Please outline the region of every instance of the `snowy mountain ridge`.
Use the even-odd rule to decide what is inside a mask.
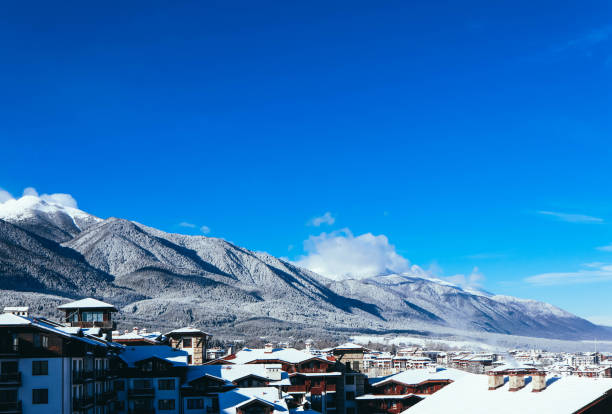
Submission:
[[[218,238],[169,233],[131,221],[118,218],[101,219],[77,209],[30,197],[0,203],[0,285],[6,294],[0,295],[0,305],[27,303],[52,316],[56,305],[69,299],[93,296],[115,303],[121,308],[120,319],[129,325],[171,327],[181,324],[195,324],[212,329],[255,334],[286,329],[345,332],[381,332],[454,329],[553,338],[612,338],[611,332],[549,304],[462,288],[450,282],[432,277],[417,266],[409,273],[339,281],[329,279],[266,253],[250,251]]]

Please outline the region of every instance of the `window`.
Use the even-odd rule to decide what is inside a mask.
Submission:
[[[115,390],[120,391],[124,391],[125,389],[125,382],[122,380],[118,380],[114,382],[114,384]]]
[[[358,361],[353,361],[353,370],[358,371],[360,370],[360,362]]]
[[[192,346],[192,338],[184,338],[183,341],[183,348],[191,348]]]
[[[44,388],[45,389],[33,389],[32,392],[32,404],[48,404],[48,389]]]
[[[3,390],[5,389],[0,389],[0,403],[5,403],[16,402],[18,401],[18,397],[17,390],[15,389],[11,389]]]
[[[89,322],[103,322],[103,313],[101,312],[83,312],[82,315],[82,321]]]
[[[351,401],[355,399],[355,393],[351,391],[347,392],[346,393],[346,399],[347,401]]]
[[[203,409],[204,407],[204,403],[203,399],[188,399],[187,402],[187,409]]]
[[[159,410],[174,410],[175,408],[175,400],[173,399],[162,399],[158,400],[158,406]]]
[[[355,377],[352,375],[347,375],[345,378],[345,383],[348,385],[353,385],[355,382]]]
[[[48,375],[48,361],[44,360],[46,361],[32,361],[32,375]]]
[[[41,344],[43,348],[48,348],[49,344],[49,337],[47,335],[43,335],[41,338]]]
[[[148,389],[152,388],[152,384],[151,380],[134,380],[134,388],[137,389]]]
[[[159,390],[174,390],[175,388],[175,380],[173,379],[162,379],[158,380],[158,386]]]
[[[17,361],[2,361],[0,365],[0,370],[2,374],[6,374],[17,373],[18,371],[18,365]]]

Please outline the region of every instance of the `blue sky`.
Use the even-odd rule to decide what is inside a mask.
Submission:
[[[607,299],[612,285],[612,249],[597,249],[612,244],[612,140],[612,5],[608,2],[372,2],[148,2],[137,3],[17,2],[5,5],[0,13],[0,141],[0,187],[17,197],[29,185],[44,193],[71,193],[82,209],[102,217],[120,216],[170,231],[207,235],[225,238],[245,247],[348,273],[364,268],[400,270],[409,262],[440,275],[495,292],[548,301],[580,315],[612,323],[612,303]]]

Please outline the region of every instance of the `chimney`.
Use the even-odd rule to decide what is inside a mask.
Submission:
[[[309,339],[305,342],[305,350],[309,352],[311,351],[313,345],[313,341]]]
[[[546,373],[543,371],[537,371],[533,373],[532,374],[532,392],[540,392],[546,389]]]
[[[267,353],[272,353],[273,351],[274,345],[271,343],[266,343],[264,347],[264,352]]]
[[[133,327],[132,330],[133,333],[138,334],[139,331],[138,327]]]
[[[141,334],[145,334],[147,333],[147,329],[146,328],[142,328],[139,332]]]
[[[226,355],[232,355],[234,352],[234,347],[233,345],[229,345],[227,349],[227,351]]]
[[[518,371],[510,371],[509,374],[509,391],[513,392],[522,389],[525,385],[525,372],[521,370],[516,370]]]
[[[492,370],[487,372],[488,378],[489,390],[494,390],[504,385],[504,376],[505,372],[503,371],[496,371]]]

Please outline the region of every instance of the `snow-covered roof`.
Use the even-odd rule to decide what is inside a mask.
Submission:
[[[125,341],[144,341],[153,344],[160,343],[156,339],[162,334],[158,333],[159,332],[143,334],[132,331],[130,332],[119,335],[114,335],[113,340],[118,342]]]
[[[411,393],[409,394],[381,394],[383,395],[368,394],[362,395],[355,398],[357,400],[382,400],[389,399],[393,400],[400,399],[404,399],[412,397],[416,397],[420,399],[426,398],[424,394],[415,394]]]
[[[382,378],[369,378],[371,386],[375,387],[391,381],[409,385],[419,384],[425,381],[438,380],[448,380],[455,381],[463,376],[467,373],[464,371],[448,368],[450,369],[439,369],[435,372],[431,372],[426,369],[413,369],[404,371],[397,374]]]
[[[196,328],[190,327],[185,327],[177,329],[176,329],[169,332],[164,335],[169,336],[175,334],[181,335],[186,334],[190,334],[212,336],[212,335]]]
[[[4,312],[28,312],[29,308],[30,307],[24,306],[7,306],[5,307],[4,308]]]
[[[245,348],[235,354],[235,358],[228,360],[235,364],[244,364],[259,360],[277,360],[295,364],[312,359],[317,359],[329,362],[329,361],[314,355],[309,352],[295,349],[293,348],[278,348],[270,350],[262,349],[251,349]]]
[[[175,349],[166,345],[151,345],[149,346],[126,346],[118,356],[130,367],[134,367],[136,362],[142,361],[151,358],[156,358],[165,360],[169,362],[174,366],[188,366],[188,353],[185,351]]]
[[[27,318],[20,316],[15,315],[11,313],[5,313],[0,315],[0,326],[9,325],[13,326],[14,325],[27,325],[31,324],[31,320]]]
[[[42,318],[23,317],[9,313],[0,314],[0,326],[31,326],[42,330],[60,335],[64,337],[69,337],[92,345],[101,346],[112,346],[112,342],[111,344],[100,338],[90,338],[78,335],[82,328],[65,327]]]
[[[278,381],[279,375],[281,380],[288,379],[288,374],[281,370],[281,364],[247,364],[245,365],[212,365],[190,366],[188,368],[186,379],[188,383],[196,379],[206,376],[210,376],[222,379],[230,383],[249,376],[255,376],[272,381]],[[269,370],[274,369],[279,371],[275,377]]]
[[[330,349],[335,350],[366,350],[368,349],[360,345],[352,343],[345,343],[332,348]]]
[[[68,303],[58,306],[58,309],[108,309],[112,310],[117,311],[114,305],[109,304],[93,298],[87,298]]]
[[[509,387],[509,381],[496,390],[488,390],[488,379],[486,375],[466,373],[465,375],[405,411],[406,414],[431,414],[451,411],[457,414],[488,414],[493,412],[497,414],[534,413],[553,413],[558,414],[573,413],[591,403],[612,389],[612,379],[602,378],[596,379],[573,377],[547,378],[547,389],[540,392],[532,392],[532,386],[528,384],[520,390],[513,392],[508,391]]]
[[[259,401],[274,408],[273,414],[284,413],[289,413],[285,400],[280,398],[278,389],[271,387],[254,387],[252,388],[238,388],[218,394],[219,410],[220,414],[236,414],[236,409],[254,401]]]

